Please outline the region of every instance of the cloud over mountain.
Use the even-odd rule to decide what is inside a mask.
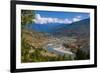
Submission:
[[[51,17],[43,17],[39,14],[36,14],[35,17],[35,19],[33,19],[34,22],[38,24],[43,24],[52,23],[56,23],[69,24],[73,22],[80,21],[81,20],[81,16],[77,16],[71,19],[67,18],[63,19]]]
[[[81,16],[77,16],[73,18],[73,22],[80,21],[82,17]]]

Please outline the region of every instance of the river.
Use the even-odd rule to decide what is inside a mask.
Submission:
[[[64,46],[59,45],[55,47],[53,44],[48,44],[46,49],[51,52],[54,52],[61,55],[67,54],[65,55],[69,54],[67,55],[75,55],[75,54],[68,50],[67,49],[67,48],[62,47]]]

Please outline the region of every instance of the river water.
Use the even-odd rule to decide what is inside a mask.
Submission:
[[[70,55],[74,55],[74,53],[70,52],[72,51],[60,49],[61,48],[63,47],[59,47],[61,46],[55,48],[55,47],[52,46],[52,44],[50,45],[48,45],[46,49],[50,52],[54,52],[60,55],[64,55],[65,54]]]

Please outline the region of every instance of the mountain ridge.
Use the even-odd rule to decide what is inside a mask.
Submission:
[[[87,26],[88,26],[89,22],[90,24],[90,19],[88,18],[77,22],[76,22],[69,24],[32,24],[28,25],[28,29],[29,28],[36,31],[40,32],[49,33],[54,33],[52,32],[56,33],[62,30],[62,32],[65,30],[69,30],[69,27],[71,29],[75,28],[79,28],[80,26],[84,26],[82,27]]]

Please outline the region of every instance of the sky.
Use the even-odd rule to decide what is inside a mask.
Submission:
[[[56,11],[58,12],[54,11],[40,11],[36,10],[35,13],[36,13],[35,17],[36,18],[32,20],[37,24],[43,24],[56,23],[68,24],[79,21],[84,19],[89,18],[89,13],[75,12],[60,12]]]

